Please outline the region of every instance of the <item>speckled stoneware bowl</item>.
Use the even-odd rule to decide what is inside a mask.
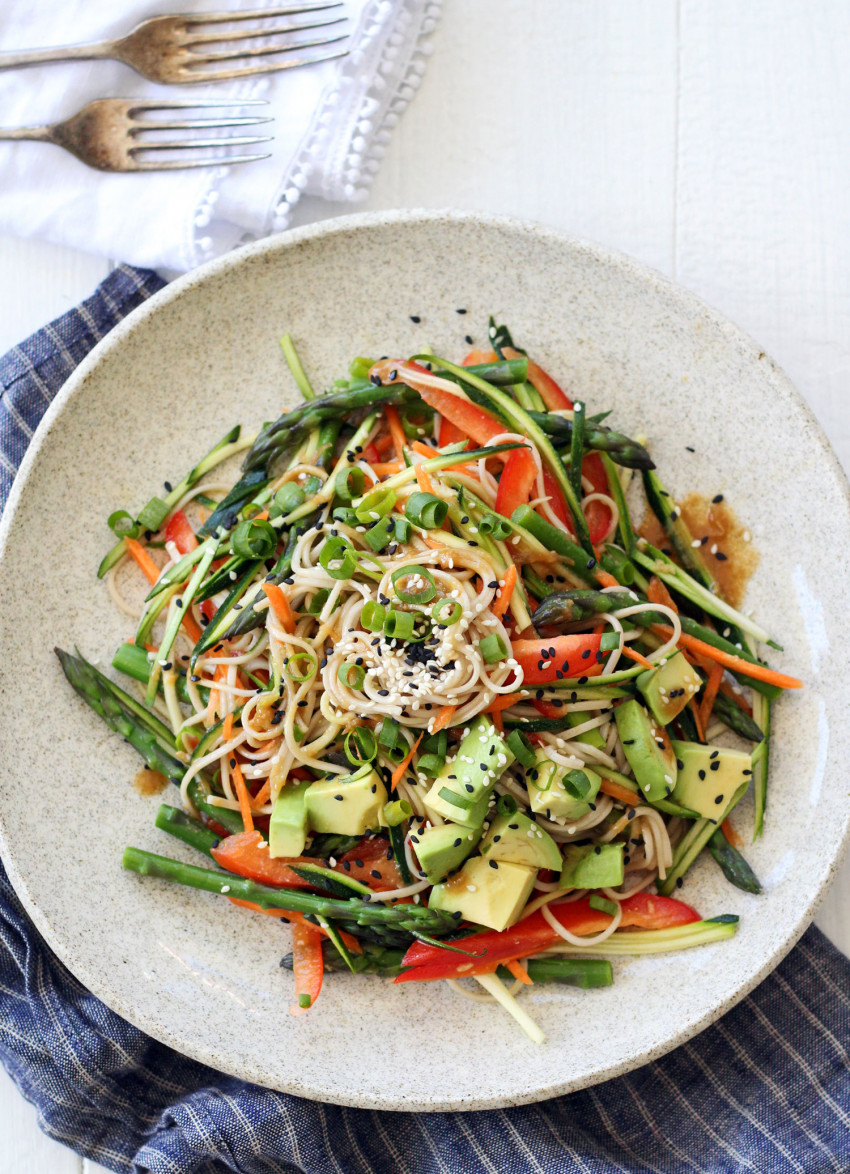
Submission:
[[[536,226],[473,215],[404,212],[350,217],[265,240],[187,275],[147,302],[96,348],[57,397],[30,447],[2,523],[0,677],[0,825],[3,856],[16,890],[48,943],[79,979],[115,1011],[160,1040],[225,1072],[307,1097],[384,1109],[456,1110],[506,1106],[554,1096],[627,1071],[683,1042],[724,1013],[775,966],[809,922],[840,856],[850,816],[846,770],[850,700],[845,655],[847,571],[834,554],[850,546],[848,487],[826,440],[789,381],[750,339],[702,303],[629,258]],[[218,898],[121,871],[125,844],[195,860],[194,854],[152,826],[159,797],[141,798],[131,785],[139,760],[71,693],[52,654],[53,644],[80,649],[105,663],[130,630],[94,572],[111,539],[104,518],[117,507],[138,507],[239,420],[253,428],[296,399],[277,341],[288,330],[319,387],[345,371],[354,354],[412,353],[428,343],[451,357],[464,353],[466,335],[483,344],[488,313],[509,323],[517,339],[594,410],[613,407],[616,427],[647,434],[667,484],[676,494],[724,492],[751,530],[762,558],[746,603],[786,647],[771,662],[807,680],[806,691],[785,697],[775,710],[769,809],[765,836],[746,852],[766,886],[759,898],[727,885],[710,859],[689,874],[684,895],[706,915],[740,913],[737,938],[691,952],[615,962],[615,987],[588,993],[539,985],[522,997],[547,1034],[545,1046],[534,1046],[502,1011],[464,1000],[442,984],[393,987],[379,978],[331,975],[314,1014],[290,1017],[291,977],[278,966],[288,947],[287,930],[275,920],[235,910]]]

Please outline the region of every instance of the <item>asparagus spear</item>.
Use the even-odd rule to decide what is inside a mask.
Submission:
[[[615,431],[606,426],[587,418],[584,426],[583,446],[586,451],[598,451],[606,453],[615,464],[632,469],[650,470],[656,467],[645,447],[624,434]],[[557,414],[531,410],[527,413],[536,425],[559,445],[571,444],[573,435],[573,419]]]
[[[665,880],[658,882],[656,886],[660,895],[669,896],[706,846],[714,833],[742,798],[748,787],[748,783],[744,783],[736,791],[716,821],[701,819],[695,822],[674,850],[671,868],[667,872]]]
[[[727,726],[744,738],[754,742],[760,742],[764,739],[765,735],[759,725],[732,700],[723,694],[719,692],[715,699],[712,712]]]
[[[710,853],[720,867],[727,879],[738,888],[751,893],[760,894],[763,888],[751,867],[742,855],[727,839],[722,828],[718,828],[711,837],[708,844]]]
[[[420,905],[371,903],[368,896],[344,900],[308,893],[303,890],[277,889],[231,874],[187,864],[128,846],[124,852],[122,862],[125,869],[214,893],[224,893],[258,905],[262,908],[274,908],[311,915],[358,926],[387,928],[412,935],[445,935],[457,928],[457,920],[453,915]]]
[[[161,830],[165,831],[201,852],[209,855],[212,848],[220,842],[220,837],[211,830],[182,811],[167,804],[160,804],[155,820],[155,826]]]

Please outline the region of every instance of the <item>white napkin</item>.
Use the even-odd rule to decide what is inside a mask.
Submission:
[[[378,167],[393,127],[418,86],[430,48],[427,38],[439,14],[441,0],[346,0],[347,24],[326,31],[350,31],[349,56],[315,65],[216,85],[162,86],[149,83],[126,66],[110,61],[60,63],[0,72],[0,125],[13,127],[46,123],[70,116],[94,98],[117,96],[140,98],[245,97],[266,99],[269,106],[220,111],[223,115],[260,113],[273,116],[275,122],[233,134],[274,134],[274,142],[243,148],[247,152],[271,152],[271,158],[238,166],[144,174],[107,174],[90,169],[52,144],[0,142],[0,231],[24,237],[36,236],[139,265],[186,271],[239,243],[287,227],[292,207],[303,192],[338,201],[362,198]],[[119,5],[103,0],[2,0],[0,7],[0,51],[102,40],[125,34],[143,19],[162,13],[243,10],[273,7],[276,0],[125,0]],[[274,24],[307,23],[304,16],[278,19]],[[209,117],[210,111],[186,111],[177,117]],[[297,39],[316,39],[323,30],[294,34]]]

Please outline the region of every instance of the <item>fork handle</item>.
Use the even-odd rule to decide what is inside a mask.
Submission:
[[[35,127],[11,128],[0,128],[0,141],[37,141],[48,142],[52,141],[52,126],[37,126]]]
[[[58,46],[47,49],[15,51],[0,54],[0,70],[16,68],[69,60],[89,60],[111,57],[113,50],[113,41],[104,41],[84,45]]]

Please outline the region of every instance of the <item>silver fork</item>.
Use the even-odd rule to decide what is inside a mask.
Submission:
[[[322,54],[232,68],[221,68],[222,63],[235,60],[259,58],[333,44],[345,39],[346,33],[297,42],[285,42],[280,39],[287,34],[338,24],[347,18],[339,16],[284,26],[251,28],[238,31],[218,30],[210,32],[198,31],[204,26],[300,15],[342,7],[341,0],[318,0],[258,10],[159,16],[146,20],[124,37],[95,43],[0,54],[0,69],[71,60],[111,59],[121,61],[149,80],[165,84],[209,83],[299,67],[345,55],[348,49],[340,48]],[[263,37],[275,37],[275,44],[250,47],[241,45],[218,52],[209,51],[210,46],[249,41]]]
[[[268,158],[268,154],[209,155],[202,158],[139,158],[145,153],[204,148],[227,148],[271,141],[269,137],[248,136],[170,139],[143,138],[144,131],[172,131],[252,126],[273,121],[269,117],[242,116],[199,118],[180,121],[139,117],[150,112],[203,108],[236,107],[267,104],[261,99],[244,99],[229,101],[214,99],[155,100],[107,98],[91,102],[69,119],[44,126],[0,130],[0,140],[25,140],[47,142],[63,147],[89,166],[104,171],[132,172],[222,166]]]

